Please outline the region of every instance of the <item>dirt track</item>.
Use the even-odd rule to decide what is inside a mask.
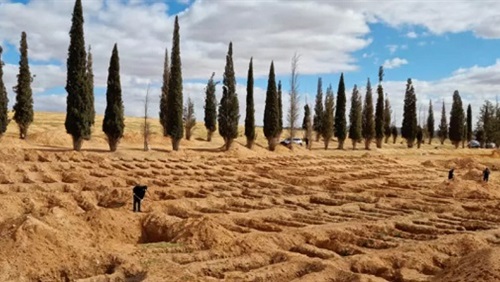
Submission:
[[[0,182],[0,281],[233,281],[500,281],[500,213],[498,172],[493,170],[491,183],[485,185],[477,181],[484,165],[500,167],[497,157],[474,156],[475,152],[427,149],[410,151],[397,147],[370,152],[308,151],[299,148],[292,152],[282,146],[273,154],[259,147],[251,151],[238,144],[228,153],[205,148],[205,141],[190,141],[191,148],[176,152],[154,151],[146,153],[127,147],[114,154],[94,150],[76,153],[63,148],[29,144],[21,146],[10,139],[4,140],[10,148],[1,148]],[[133,213],[131,188],[137,181],[149,185],[149,194],[143,204],[143,213]],[[445,180],[449,166],[457,167],[457,179],[450,184]]]

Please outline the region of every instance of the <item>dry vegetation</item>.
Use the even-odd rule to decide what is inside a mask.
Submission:
[[[152,120],[151,152],[144,152],[140,118],[126,118],[125,136],[116,153],[107,153],[107,144],[100,129],[102,118],[97,119],[93,141],[85,142],[81,153],[71,151],[71,137],[64,132],[64,114],[37,113],[27,141],[19,141],[13,124],[0,142],[0,281],[327,281],[500,281],[500,191],[497,171],[493,168],[490,183],[486,185],[478,181],[484,165],[500,167],[499,153],[488,150],[451,149],[451,145],[423,145],[423,149],[407,149],[405,144],[390,145],[383,149],[368,151],[335,150],[323,151],[321,143],[315,143],[311,152],[296,146],[293,152],[280,145],[274,153],[265,149],[266,140],[260,130],[254,150],[244,148],[244,137],[239,137],[230,152],[219,152],[224,140],[215,135],[212,144],[204,141],[206,133],[201,123],[195,128],[192,141],[182,140],[180,152],[170,152],[170,141],[161,136],[158,120]],[[137,181],[149,185],[149,193],[143,204],[143,213],[133,213],[131,188]],[[456,166],[457,179],[451,183],[445,181],[448,167]]]

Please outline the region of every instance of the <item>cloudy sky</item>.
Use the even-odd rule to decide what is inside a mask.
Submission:
[[[471,104],[475,113],[486,98],[494,101],[500,89],[500,1],[493,0],[463,1],[407,1],[387,0],[383,1],[264,0],[83,0],[86,45],[91,45],[94,58],[96,109],[98,113],[104,114],[107,70],[113,45],[116,41],[120,53],[123,96],[126,115],[141,116],[147,85],[151,83],[152,109],[158,109],[158,105],[165,48],[170,49],[174,16],[179,15],[184,85],[184,98],[191,97],[195,102],[197,119],[203,118],[204,86],[213,71],[220,80],[223,72],[228,43],[232,40],[241,114],[240,124],[244,119],[246,76],[250,58],[254,57],[256,120],[261,125],[270,62],[274,60],[277,75],[284,85],[284,105],[288,103],[290,61],[295,52],[300,55],[299,72],[301,103],[314,103],[317,79],[322,76],[324,88],[330,84],[337,89],[340,72],[344,73],[349,102],[352,88],[356,83],[364,96],[367,77],[376,85],[379,65],[385,67],[384,89],[391,99],[398,127],[400,127],[406,78],[412,78],[421,110],[426,111],[430,99],[435,105],[435,116],[438,123],[442,101],[450,110],[453,90],[458,90],[465,104]],[[4,81],[8,89],[11,107],[15,99],[12,91],[18,70],[19,53],[18,49],[21,32],[27,31],[31,72],[36,75],[33,86],[36,111],[66,111],[65,73],[73,0],[0,0],[0,43],[4,49]],[[221,90],[219,86],[217,95],[220,100]]]

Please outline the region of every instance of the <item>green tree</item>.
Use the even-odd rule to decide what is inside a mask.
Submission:
[[[458,148],[460,142],[462,141],[464,128],[464,112],[462,103],[461,98],[458,91],[456,89],[453,95],[453,101],[452,108],[450,113],[449,132],[449,138],[453,145],[455,145],[455,148]]]
[[[2,61],[2,57],[3,49],[0,45],[0,137],[6,132],[7,126],[9,122],[8,113],[8,102],[9,102],[6,89],[3,80],[3,68],[4,62]]]
[[[324,147],[326,151],[330,141],[334,133],[334,95],[333,90],[331,84],[327,89],[325,99],[324,114],[322,118],[322,136],[324,140]]]
[[[169,89],[168,85],[170,77],[170,67],[168,55],[168,49],[165,50],[164,66],[162,80],[161,94],[160,101],[160,108],[159,117],[160,123],[163,129],[163,136],[166,137],[168,136],[167,130],[168,120],[169,115],[167,111],[168,106],[168,97]]]
[[[375,136],[374,119],[374,112],[373,105],[372,90],[370,81],[368,78],[366,89],[365,102],[363,107],[362,118],[362,135],[365,141],[365,149],[370,151],[370,146],[372,141]]]
[[[89,110],[91,114],[91,122],[92,126],[94,125],[96,112],[95,113],[94,92],[94,84],[93,63],[93,57],[91,51],[91,46],[89,46],[88,50],[87,59],[87,63],[86,70],[87,78],[89,93],[89,97],[90,101],[89,105],[90,109]]]
[[[14,106],[14,119],[18,125],[21,139],[26,139],[29,126],[30,126],[33,121],[34,112],[33,111],[33,101],[31,85],[32,79],[29,67],[28,56],[28,46],[25,32],[22,32],[20,47],[20,52],[21,56],[19,64],[19,73],[17,77],[17,84],[14,88],[16,95],[16,102]]]
[[[66,90],[68,94],[67,97],[67,107],[65,123],[66,132],[72,136],[74,150],[80,151],[84,140],[90,139],[91,133],[93,110],[91,92],[87,74],[87,56],[85,46],[83,26],[84,22],[81,0],[76,0],[72,17],[72,24],[70,32],[70,44],[68,49]]]
[[[417,148],[420,149],[421,145],[424,141],[424,139],[423,130],[421,126],[417,126],[416,141],[417,139]]]
[[[124,108],[122,99],[122,95],[120,77],[120,72],[119,55],[116,43],[113,49],[108,72],[107,89],[106,94],[107,104],[103,124],[103,130],[107,137],[108,144],[112,152],[116,151],[118,143],[123,136],[124,128]]]
[[[495,134],[495,108],[490,101],[486,100],[480,109],[479,117],[477,124],[477,130],[482,129],[483,142],[481,142],[481,147],[484,147],[485,143],[489,143],[493,141],[493,138]]]
[[[334,134],[338,140],[338,149],[343,149],[343,145],[346,138],[347,132],[346,127],[347,129],[346,112],[346,97],[344,81],[343,72],[341,75],[338,88],[337,99],[335,114],[334,129]]]
[[[362,129],[362,102],[361,97],[357,88],[357,85],[354,85],[351,100],[351,107],[349,117],[350,122],[349,133],[349,137],[352,141],[353,149],[354,151],[356,148],[356,144],[363,138],[361,133]]]
[[[432,100],[430,100],[429,103],[428,115],[427,120],[427,130],[429,139],[428,144],[431,144],[434,136],[434,130],[435,132],[434,123],[435,123],[434,118],[434,113],[433,109]]]
[[[391,130],[391,120],[392,112],[391,108],[390,101],[387,95],[386,94],[384,113],[384,127],[385,143],[388,143],[390,137],[392,133]]]
[[[207,83],[205,91],[205,102],[204,111],[205,109],[204,123],[207,130],[207,141],[211,143],[213,133],[215,132],[217,125],[217,111],[216,88],[216,84],[213,79],[215,74],[213,72],[210,78]]]
[[[392,135],[391,133],[393,140],[393,144],[395,144],[397,140],[398,134],[398,130],[396,126],[394,125],[392,126],[391,127],[391,131]]]
[[[239,113],[239,108],[238,99],[236,91],[236,83],[232,55],[232,42],[230,42],[227,55],[226,56],[226,63],[223,81],[223,95],[220,102],[218,120],[220,134],[224,139],[225,145],[225,149],[229,150],[233,141],[238,135],[238,124],[240,116]]]
[[[305,131],[306,145],[309,150],[312,148],[312,123],[310,107],[307,103],[304,107],[304,114],[303,125],[302,127]]]
[[[407,84],[404,102],[404,107],[403,120],[402,124],[401,133],[402,137],[406,139],[408,148],[413,148],[417,132],[417,120],[416,105],[417,101],[411,79],[408,79]]]
[[[443,145],[448,136],[448,126],[446,116],[445,104],[443,100],[441,119],[440,124],[438,128],[438,135],[441,145]]]
[[[384,94],[382,84],[384,74],[382,65],[381,67],[380,65],[379,72],[379,83],[377,89],[377,94],[378,94],[375,111],[375,134],[376,144],[377,148],[382,148],[382,144],[384,136]]]
[[[276,138],[279,140],[283,130],[283,114],[282,95],[282,85],[280,80],[278,83],[278,88],[277,92],[278,98],[278,104],[279,118],[278,123],[279,121],[278,132]]]
[[[185,130],[186,131],[185,135],[187,140],[191,139],[192,132],[196,124],[196,121],[194,108],[194,104],[190,97],[188,97],[187,104],[184,108],[183,111],[183,118]]]
[[[166,112],[168,116],[167,121],[167,135],[171,137],[173,150],[176,151],[179,149],[179,143],[183,136],[183,90],[182,67],[180,52],[180,39],[178,17],[176,15],[174,26],[171,57],[171,66],[169,74],[167,106]]]
[[[324,116],[323,103],[323,101],[322,78],[318,78],[317,88],[317,92],[316,96],[315,105],[314,112],[315,110],[313,121],[313,129],[316,133],[316,142],[318,142],[320,138],[322,131],[322,117]]]
[[[276,87],[274,64],[275,63],[271,62],[270,70],[268,80],[265,105],[264,116],[263,125],[264,123],[264,129],[263,127],[264,134],[268,141],[269,150],[274,151],[277,144],[276,139],[279,132],[279,110],[278,93]]]
[[[469,143],[472,139],[472,133],[473,135],[472,126],[472,111],[470,103],[467,108],[467,119],[466,117],[467,127],[466,125],[467,133],[466,139]]]
[[[245,130],[245,135],[247,139],[247,148],[252,149],[254,142],[256,138],[255,129],[255,123],[254,94],[254,90],[253,67],[253,58],[251,58],[249,65],[247,80],[247,88],[246,107]]]

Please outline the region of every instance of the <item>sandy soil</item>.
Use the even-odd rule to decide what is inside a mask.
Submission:
[[[0,142],[0,281],[332,281],[500,281],[500,172],[500,153],[489,150],[452,149],[450,145],[424,145],[422,149],[407,150],[400,142],[369,151],[322,150],[322,144],[316,142],[311,152],[299,147],[291,150],[281,146],[274,152],[267,152],[262,132],[253,151],[244,147],[244,138],[239,138],[230,152],[220,152],[222,140],[217,136],[212,143],[206,142],[202,124],[196,128],[193,141],[182,141],[180,152],[171,152],[170,140],[159,136],[158,121],[153,120],[152,150],[143,153],[139,119],[127,118],[127,133],[117,152],[109,153],[98,121],[93,139],[85,143],[83,152],[71,152],[71,138],[64,133],[64,114],[37,113],[28,141],[19,141],[14,123]],[[137,182],[151,187],[143,204],[143,213],[132,213],[132,188]],[[481,171],[487,164],[492,170],[490,184],[480,183]],[[445,181],[450,166],[456,167],[456,181]]]

